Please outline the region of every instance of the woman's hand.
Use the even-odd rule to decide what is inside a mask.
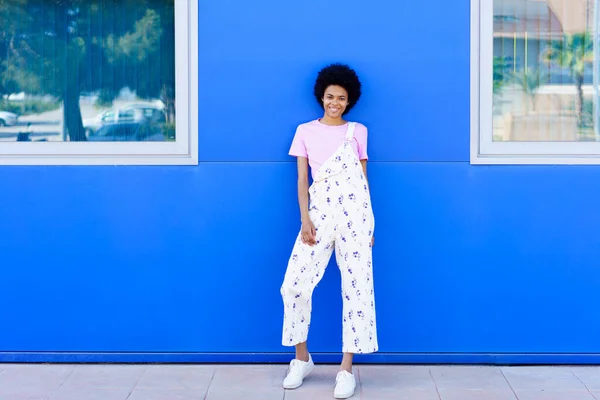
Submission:
[[[312,246],[316,244],[316,230],[314,225],[310,219],[302,220],[301,237],[302,243]]]

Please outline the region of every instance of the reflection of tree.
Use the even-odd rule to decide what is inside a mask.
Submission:
[[[496,94],[500,92],[505,84],[507,63],[504,57],[494,56],[493,63],[493,93]]]
[[[166,86],[174,89],[174,0],[117,0],[110,2],[98,0],[0,0],[0,93],[24,91],[30,94],[49,94],[63,100],[64,124],[71,141],[86,140],[79,105],[79,99],[82,91],[101,91],[104,101],[108,101],[121,88],[127,86],[134,90],[142,97],[159,97]]]
[[[511,74],[512,79],[523,91],[526,95],[528,99],[528,103],[531,104],[532,109],[534,112],[536,108],[535,101],[535,96],[538,90],[542,83],[546,80],[546,76],[540,72],[540,68],[535,68],[527,67],[529,68],[524,68],[515,73]]]
[[[139,62],[146,62],[151,54],[156,52],[159,48],[162,31],[160,16],[155,10],[148,9],[143,17],[135,23],[135,30],[132,32],[127,32],[120,37],[116,39],[112,33],[106,39],[104,45],[105,54],[109,62],[113,63],[117,60],[121,60],[133,59]]]
[[[21,42],[15,34],[21,21],[27,17],[23,7],[29,0],[0,0],[0,43],[5,43],[0,49],[4,50],[0,54],[0,96],[16,92],[21,88],[31,91],[38,91],[40,86],[39,77],[27,71],[27,59],[23,54],[32,53],[27,47],[21,47]]]
[[[593,48],[593,38],[589,32],[584,33],[570,34],[565,34],[562,41],[551,41],[546,51],[543,55],[544,61],[554,64],[568,70],[575,84],[577,90],[576,103],[576,109],[578,122],[581,126],[583,117],[583,93],[584,71],[587,64],[593,62],[594,53]]]
[[[135,23],[135,28],[133,32],[127,32],[119,38],[115,38],[112,34],[107,37],[104,44],[105,55],[109,62],[116,65],[121,64],[126,64],[131,60],[143,65],[147,64],[151,59],[160,49],[163,27],[160,14],[149,8],[143,17]],[[159,88],[154,88],[159,90],[158,94],[165,105],[165,110],[169,121],[173,120],[175,111],[174,106],[174,80],[167,78]]]

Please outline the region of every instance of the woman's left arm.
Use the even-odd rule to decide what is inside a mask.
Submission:
[[[370,188],[368,179],[367,174],[367,161],[368,160],[364,159],[360,161],[361,163],[365,178],[367,182],[367,187],[369,190],[370,193]],[[375,245],[374,244],[374,236],[372,237],[371,246]]]
[[[360,161],[361,163],[365,178],[367,181],[367,186],[369,189],[369,185],[367,175],[367,161],[368,160],[364,159]]]

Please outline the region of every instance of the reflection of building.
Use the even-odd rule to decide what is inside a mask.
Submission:
[[[521,69],[530,67],[551,70],[550,83],[570,83],[571,79],[567,71],[558,71],[553,67],[540,63],[540,58],[543,53],[548,41],[562,39],[564,35],[589,31],[593,32],[594,6],[594,0],[494,0],[494,56],[503,57],[509,70],[517,71]],[[592,68],[588,65],[585,76],[585,83],[592,83]]]
[[[548,39],[549,35],[553,38],[559,38],[565,33],[575,33],[593,29],[593,20],[594,0],[495,0],[494,5],[494,37],[513,37],[515,33],[518,37],[523,38],[528,31],[530,38]]]

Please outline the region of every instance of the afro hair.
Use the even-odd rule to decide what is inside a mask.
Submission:
[[[336,63],[325,67],[319,73],[316,80],[314,88],[314,94],[319,104],[323,107],[323,99],[326,89],[330,86],[334,85],[342,87],[348,92],[348,100],[349,102],[343,114],[348,113],[358,101],[361,95],[361,83],[355,71],[348,66],[343,64]]]

